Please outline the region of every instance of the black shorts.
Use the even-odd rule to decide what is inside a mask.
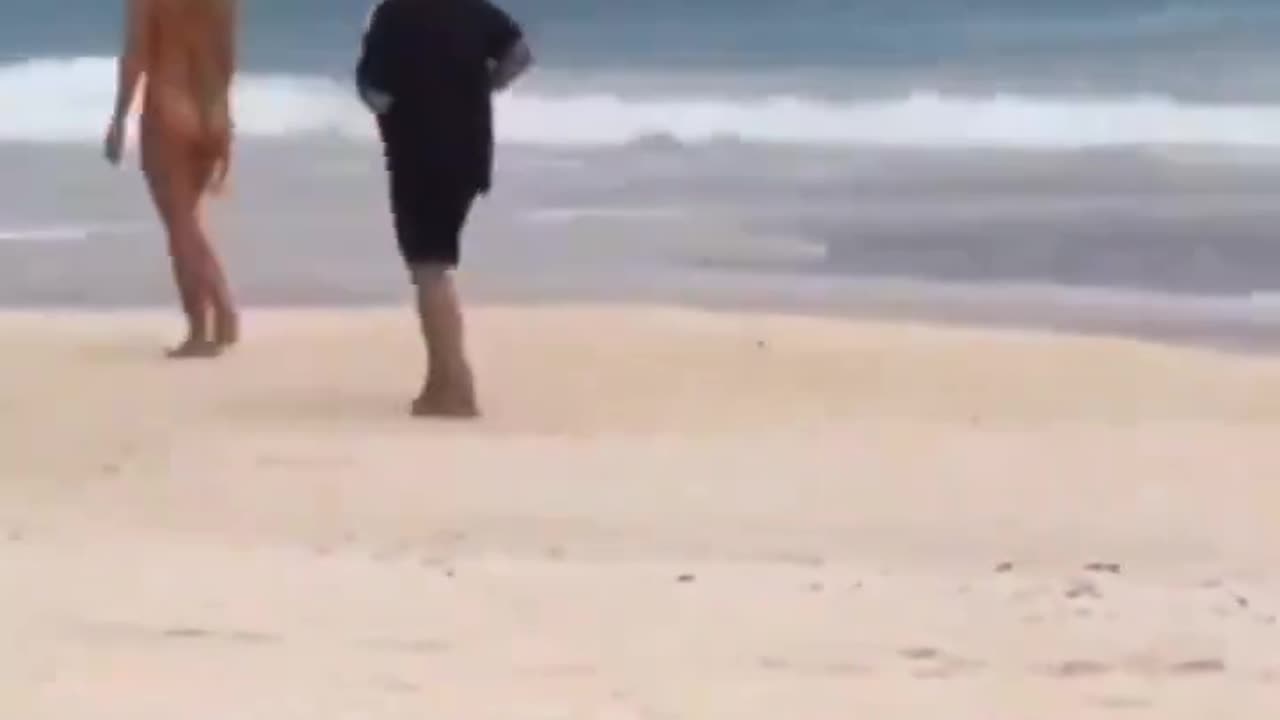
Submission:
[[[457,187],[425,176],[429,174],[393,169],[390,173],[391,207],[394,219],[394,227],[402,257],[407,265],[438,264],[453,268],[459,264],[461,236],[476,194],[474,190]]]

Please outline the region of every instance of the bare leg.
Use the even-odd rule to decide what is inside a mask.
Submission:
[[[195,358],[216,356],[221,348],[210,336],[210,298],[195,213],[199,191],[189,182],[191,158],[183,154],[180,144],[158,136],[144,137],[144,169],[153,198],[167,231],[174,274],[188,327],[187,337],[180,345],[168,352],[171,358]]]
[[[239,340],[239,316],[234,304],[225,272],[201,220],[201,206],[203,198],[215,180],[224,156],[221,143],[200,151],[200,155],[192,164],[192,184],[195,202],[191,212],[193,246],[198,257],[202,285],[213,315],[213,342],[224,347],[236,344]]]
[[[188,327],[186,338],[179,346],[168,353],[172,357],[188,357],[206,354],[203,348],[208,339],[208,308],[203,295],[196,261],[183,239],[174,199],[174,189],[170,180],[157,164],[162,167],[164,162],[158,163],[148,162],[145,172],[154,202],[166,230],[173,274],[181,305]]]
[[[188,331],[185,341],[170,354],[178,355],[183,348],[192,348],[208,340],[209,334],[207,305],[202,293],[195,260],[171,229],[169,245],[172,265],[182,307],[188,326]]]
[[[474,387],[474,377],[465,352],[464,325],[452,270],[444,265],[422,265],[413,269],[417,293],[418,311],[428,358],[428,372],[422,392],[412,405],[412,414],[419,416],[437,416],[461,418],[471,418],[480,415]]]
[[[225,347],[233,346],[239,342],[240,336],[240,321],[239,314],[235,307],[224,271],[221,264],[215,255],[211,251],[210,255],[211,261],[210,265],[213,305],[216,315],[214,334],[215,342]]]
[[[210,331],[200,337],[219,349],[236,344],[239,336],[238,316],[232,303],[225,275],[219,262],[197,220],[193,217],[185,223],[186,252],[192,254],[190,265],[195,276],[195,283],[199,289],[203,307],[213,321]]]
[[[200,222],[197,211],[193,211],[191,226],[192,249],[197,256],[196,264],[200,273],[200,282],[212,311],[213,319],[212,342],[224,347],[236,344],[239,339],[239,316],[234,304],[224,269],[211,244],[207,234]]]
[[[223,348],[216,335],[210,333],[210,321],[211,299],[208,290],[207,273],[198,238],[191,233],[194,225],[191,220],[179,219],[170,232],[171,248],[175,264],[175,274],[187,288],[183,302],[187,313],[190,330],[186,340],[168,353],[171,358],[204,358],[217,356]]]

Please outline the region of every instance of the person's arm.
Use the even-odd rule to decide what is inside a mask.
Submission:
[[[211,189],[222,189],[230,173],[234,127],[234,117],[230,107],[231,101],[230,95],[237,64],[237,41],[239,0],[229,0],[220,7],[226,12],[218,20],[213,60],[217,74],[216,81],[223,100],[227,103],[227,132],[221,139],[220,156]]]
[[[525,39],[521,36],[515,43],[498,61],[494,63],[490,71],[491,87],[496,93],[505,89],[528,70],[532,65],[534,60],[532,52]]]
[[[147,69],[150,11],[149,0],[126,0],[126,24],[123,50],[118,60],[116,100],[113,115],[113,124],[119,124],[123,122],[132,106],[137,88],[145,74]]]
[[[238,14],[239,0],[231,0],[223,5],[225,9],[225,16],[219,18],[221,27],[217,28],[217,39],[215,49],[216,57],[214,58],[218,74],[217,80],[222,91],[229,92],[234,76],[237,63],[237,46]]]
[[[381,2],[370,12],[362,41],[362,47],[356,70],[357,90],[362,101],[370,111],[376,114],[383,114],[389,111],[393,103],[391,76],[393,51],[392,40],[393,21],[389,19],[386,2]]]
[[[531,67],[534,61],[533,53],[524,36],[522,28],[505,12],[487,0],[480,0],[486,31],[486,53],[488,57],[491,89],[495,92],[503,91]]]

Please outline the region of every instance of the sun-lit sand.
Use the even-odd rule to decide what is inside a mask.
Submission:
[[[1100,339],[636,307],[478,310],[470,332],[488,416],[481,423],[415,422],[405,414],[422,362],[408,310],[250,313],[243,347],[217,362],[169,363],[161,355],[180,327],[172,314],[0,314],[0,717],[21,720],[568,718],[732,720],[1195,718],[1277,718],[1280,699],[1280,361]]]

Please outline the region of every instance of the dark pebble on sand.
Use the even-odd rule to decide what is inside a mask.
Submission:
[[[1014,563],[1006,561],[998,564],[995,568],[995,573],[1007,573],[1012,572],[1014,568]]]
[[[899,656],[912,660],[929,660],[938,659],[941,655],[940,651],[934,648],[925,646],[913,647],[905,648],[899,651]]]
[[[1089,598],[1100,598],[1102,594],[1095,584],[1087,580],[1077,580],[1069,585],[1065,592],[1065,596],[1070,599]]]
[[[692,574],[681,574],[676,578],[677,582],[682,583],[691,583],[695,581],[696,577]]]
[[[819,593],[823,592],[825,588],[823,584],[819,582],[814,582],[809,585],[809,590],[812,592]]]
[[[1112,574],[1121,574],[1121,566],[1119,563],[1099,562],[1094,562],[1086,565],[1085,570],[1090,572]]]

